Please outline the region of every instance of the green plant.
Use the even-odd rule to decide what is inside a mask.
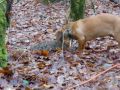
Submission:
[[[70,1],[71,3],[70,2],[71,6],[70,17],[73,18],[71,19],[75,21],[84,17],[85,4],[85,0],[72,0]]]
[[[6,6],[7,4],[6,0],[1,0],[0,3],[0,67],[6,67],[7,65],[7,53],[5,41],[6,33],[5,34],[6,30],[6,29],[8,25],[8,23],[6,19],[5,12],[6,14],[6,8],[7,10]]]

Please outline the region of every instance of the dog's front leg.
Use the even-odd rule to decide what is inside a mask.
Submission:
[[[80,50],[80,52],[83,52],[83,50],[85,47],[85,37],[83,36],[78,38],[78,42],[79,46],[78,45],[78,50]]]

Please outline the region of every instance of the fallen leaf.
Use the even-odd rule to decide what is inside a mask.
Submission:
[[[32,90],[28,87],[26,87],[25,90]]]
[[[53,85],[43,84],[45,85],[43,85],[45,89],[49,89],[53,88]]]
[[[2,69],[1,68],[0,73],[1,73],[5,75],[10,75],[10,77],[13,73],[12,70],[11,70],[7,67]]]
[[[46,86],[48,82],[48,78],[46,77],[42,77],[38,80],[40,80],[40,85],[42,86],[46,84]]]
[[[45,62],[42,61],[37,64],[37,65],[39,69],[41,69],[45,68],[46,65]]]
[[[94,67],[96,65],[94,63],[90,62],[86,62],[88,67]]]
[[[50,55],[49,54],[49,51],[45,50],[42,50],[41,55],[46,56]]]
[[[11,22],[11,26],[14,27],[16,27],[16,23],[17,24],[15,20],[12,20]]]
[[[44,56],[48,56],[49,55],[49,51],[47,50],[35,50],[34,49],[33,54],[43,55]]]
[[[20,56],[21,56],[21,61],[22,59],[27,60],[28,59],[28,53],[23,51],[14,51],[13,54],[11,55],[16,61],[18,58],[20,58]],[[22,56],[21,55],[22,55]]]

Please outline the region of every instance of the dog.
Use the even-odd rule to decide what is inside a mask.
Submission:
[[[64,31],[64,37],[67,38],[71,39],[75,39],[77,40],[79,45],[78,48],[81,51],[83,51],[84,47],[85,49],[85,44],[86,42],[94,39],[98,37],[104,37],[102,36],[112,35],[118,43],[120,48],[120,18],[119,16],[105,13],[101,13],[103,14],[99,14],[95,16],[91,16],[83,19],[78,20],[74,22],[70,22],[69,24],[65,25],[63,29],[60,31],[59,31],[56,33],[57,39],[59,42],[62,42],[63,33]],[[65,34],[67,30],[65,29],[68,28],[69,28],[68,32],[70,29],[70,33]]]

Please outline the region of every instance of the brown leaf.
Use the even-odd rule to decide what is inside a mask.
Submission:
[[[12,22],[11,20],[11,25],[12,27],[16,27],[16,23],[17,24],[15,20],[13,20]]]
[[[94,67],[95,65],[95,64],[91,62],[87,62],[87,66],[90,67]]]
[[[56,50],[58,53],[61,52],[62,49],[60,48],[56,48]]]
[[[52,89],[53,87],[53,85],[45,84],[43,85],[45,89]]]
[[[12,75],[13,74],[12,70],[11,70],[7,67],[6,67],[2,69],[1,68],[0,73],[1,73],[5,75]]]
[[[25,60],[26,59],[27,61],[28,57],[28,53],[23,51],[14,51],[12,55],[11,55],[16,61],[22,54],[22,57],[21,58]]]
[[[42,50],[41,55],[46,56],[48,56],[49,52],[50,51],[44,50]]]
[[[34,0],[35,4],[35,6],[41,2],[41,0]]]
[[[6,16],[11,17],[13,15],[11,11],[7,12],[6,11]]]
[[[34,49],[33,54],[43,55],[44,56],[48,56],[49,55],[49,51],[47,50],[35,50]]]
[[[42,78],[44,77],[39,78],[39,79],[41,83],[40,84],[41,86],[48,83],[48,78],[46,77]]]
[[[28,87],[26,87],[25,90],[32,90]]]
[[[37,65],[39,69],[41,69],[45,68],[46,65],[45,62],[42,61],[37,64]]]

